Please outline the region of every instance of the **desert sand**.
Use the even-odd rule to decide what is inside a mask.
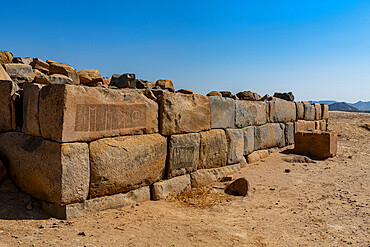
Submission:
[[[287,162],[282,159],[293,156],[286,153],[274,153],[264,160],[247,166],[233,177],[247,177],[251,186],[248,197],[237,197],[226,195],[223,190],[225,183],[218,182],[201,189],[187,191],[185,194],[162,201],[149,201],[135,205],[106,211],[67,221],[52,218],[41,210],[38,201],[19,191],[9,179],[0,184],[0,246],[349,246],[370,246],[370,131],[365,127],[370,125],[370,113],[356,113],[330,112],[329,129],[339,131],[338,153],[336,157],[314,163]]]

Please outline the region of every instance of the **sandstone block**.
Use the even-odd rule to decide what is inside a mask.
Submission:
[[[338,137],[336,131],[314,131],[310,132],[306,131],[307,132],[297,132],[295,135],[295,147],[294,151],[298,154],[309,154],[311,158],[323,159],[335,156],[337,152],[337,145]]]
[[[219,167],[227,165],[227,141],[225,131],[221,129],[215,129],[208,131],[200,132],[200,158],[199,162],[198,169],[203,169]]]
[[[12,62],[13,58],[13,54],[7,51],[0,51],[0,65],[3,64],[7,64]]]
[[[83,69],[79,71],[78,74],[80,81],[81,84],[91,86],[95,86],[99,83],[103,84],[103,78],[97,69]]]
[[[171,92],[175,92],[173,82],[171,80],[167,79],[160,79],[158,80],[157,80],[155,85],[160,88],[165,90],[169,90]]]
[[[160,134],[165,135],[180,134],[194,132],[198,132],[204,130],[209,130],[211,126],[211,118],[209,98],[205,96],[197,94],[190,95],[169,93],[164,92],[162,96],[159,99],[159,122]]]
[[[258,150],[253,152],[247,156],[247,161],[249,164],[252,163],[260,161],[260,160],[265,158],[269,156],[269,154],[268,150]]]
[[[73,84],[77,85],[81,83],[80,82],[78,74],[76,69],[75,69],[71,66],[67,64],[62,63],[58,63],[54,62],[55,63],[50,63],[49,72],[50,75],[56,74],[60,74],[69,77],[71,80],[72,78]]]
[[[77,87],[73,85],[57,84],[52,84],[42,88],[40,97],[39,110],[39,118],[41,135],[45,138],[60,142],[89,141],[101,138],[121,135],[134,134],[153,133],[158,132],[158,107],[156,103],[150,100],[143,95],[131,90],[113,90],[101,88],[83,87]]]
[[[181,175],[195,171],[197,169],[199,161],[200,143],[200,135],[197,133],[191,133],[189,134],[173,135],[169,137],[168,156],[166,172],[166,177],[172,177]]]
[[[267,121],[267,116],[266,112],[267,106],[265,102],[257,101],[242,101],[238,100],[237,102],[236,100],[236,116],[235,121],[236,127],[240,128],[253,125],[261,125],[266,123]]]
[[[192,187],[201,187],[207,185],[224,177],[228,175],[230,175],[239,171],[240,169],[240,164],[233,164],[235,165],[231,165],[223,167],[209,169],[205,169],[197,170],[197,171],[190,174],[191,178],[191,183]]]
[[[63,205],[83,201],[87,198],[89,190],[89,182],[90,172],[88,144],[84,143],[65,143],[63,144],[49,141],[41,138],[28,135],[18,132],[9,132],[0,135],[0,152],[8,160],[10,176],[21,189],[35,197],[59,205]]]
[[[211,122],[211,127],[212,129],[217,128],[235,128],[235,106],[236,108],[235,102],[233,99],[214,96],[212,96],[208,99],[210,100]]]
[[[167,198],[169,196],[176,195],[181,193],[187,189],[191,188],[191,181],[190,176],[191,175],[188,174],[180,176],[154,183],[152,187],[151,193],[153,201],[154,200],[159,200]]]
[[[249,91],[243,91],[236,94],[236,95],[239,99],[243,100],[256,101],[261,99],[261,96],[259,94]]]
[[[286,123],[285,126],[285,136],[286,140],[285,141],[286,145],[289,145],[294,144],[294,132],[295,134],[294,127],[294,123],[292,122],[290,123]]]
[[[208,93],[207,96],[213,96],[222,97],[222,94],[218,91],[212,91]]]
[[[139,135],[118,137],[101,139],[90,143],[90,158],[91,172],[90,195],[93,198],[124,192],[154,183],[164,177],[167,151],[167,143],[166,138],[158,134],[152,134],[148,135]]]
[[[39,84],[29,83],[30,84],[25,84],[23,87],[23,122],[22,131],[29,135],[40,136],[39,119],[39,96],[41,89],[43,86]]]
[[[243,156],[244,152],[244,131],[241,129],[226,129],[226,132],[225,130],[227,140],[228,148],[227,162],[228,164],[232,164],[239,163],[241,160]]]
[[[304,108],[304,120],[311,121],[315,120],[315,106],[310,104],[303,104]]]
[[[276,97],[284,100],[291,101],[293,102],[294,100],[294,96],[292,92],[284,93],[275,92],[273,96],[274,97]]]
[[[33,60],[30,64],[34,70],[35,69],[36,69],[40,71],[45,74],[48,74],[49,73],[49,69],[50,65],[42,60],[38,58],[33,58]]]
[[[269,118],[270,122],[292,122],[296,121],[296,115],[297,117],[296,110],[296,106],[294,102],[284,100],[277,98],[273,98],[268,102],[269,108]]]
[[[17,83],[29,83],[33,81],[35,76],[32,69],[33,68],[29,65],[21,64],[4,64],[4,67],[6,71],[12,80]]]
[[[296,106],[297,116],[297,120],[305,119],[304,118],[304,106],[302,102],[295,102]]]
[[[81,203],[77,203],[60,206],[53,204],[45,202],[42,203],[42,209],[49,214],[54,217],[61,219],[69,220],[74,218],[81,217],[85,215],[109,209],[119,208],[133,204],[150,200],[150,190],[149,186],[145,186],[125,193],[121,193],[109,196],[108,196],[86,200],[86,201]]]
[[[315,125],[315,121],[311,121],[297,120],[299,121],[295,122],[295,132],[308,131],[310,131],[315,130],[316,126]]]
[[[255,146],[254,142],[255,138],[255,128],[254,126],[251,126],[243,128],[244,134],[244,155],[247,155],[254,151]]]
[[[315,120],[320,120],[322,119],[321,104],[317,103],[314,104],[315,110]]]
[[[255,146],[254,150],[264,149],[274,147],[281,147],[285,146],[284,124],[274,123],[270,123],[261,126],[257,126],[255,130],[255,138],[254,142]]]
[[[4,132],[12,130],[16,130],[16,119],[15,108],[16,110],[14,98],[17,90],[18,89],[17,85],[13,82],[12,82],[8,76],[5,76],[6,73],[0,64],[0,121],[0,132]],[[10,80],[5,80],[8,78]],[[4,75],[1,74],[5,73]]]
[[[328,105],[325,104],[321,104],[322,119],[327,121],[329,117],[329,109]]]
[[[320,120],[319,123],[319,130],[323,131],[327,131],[327,122],[324,120]]]

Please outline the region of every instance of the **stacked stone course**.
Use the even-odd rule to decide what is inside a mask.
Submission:
[[[172,81],[167,79],[154,82],[136,79],[134,74],[113,75],[111,80],[102,77],[97,70],[75,70],[69,65],[48,60],[13,58],[12,64],[8,53],[0,53],[1,62],[0,69],[0,158],[14,181],[22,190],[43,201],[43,209],[52,215],[61,218],[71,218],[105,209],[118,207],[151,199],[158,200],[181,192],[188,188],[202,186],[237,171],[247,164],[260,160],[278,148],[283,148],[294,143],[294,133],[298,131],[326,130],[328,115],[328,105],[294,102],[292,94],[276,94],[272,97],[261,97],[257,94],[247,91],[234,95],[226,91],[205,95],[193,94],[191,90],[182,89],[175,92]],[[54,75],[67,77],[63,82],[49,79]],[[39,84],[41,77],[45,77],[45,84]]]

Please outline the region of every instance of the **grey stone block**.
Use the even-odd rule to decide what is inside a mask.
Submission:
[[[317,103],[314,104],[315,110],[315,120],[321,120],[322,118],[322,113],[321,104]]]
[[[209,97],[210,102],[211,118],[211,127],[212,129],[217,128],[224,128],[222,129],[230,128],[234,128],[235,126],[235,115],[236,105],[234,100],[230,98],[226,98],[214,96],[210,96],[212,97]]]
[[[255,146],[254,142],[255,138],[255,126],[251,126],[243,128],[244,134],[244,155],[247,155],[254,151]]]
[[[309,121],[311,121],[315,120],[315,106],[310,104],[303,104],[304,106],[304,120]]]
[[[292,122],[290,123],[286,123],[285,126],[285,131],[286,145],[289,145],[294,144],[294,132],[295,134],[294,127],[294,123]]]
[[[167,198],[169,196],[176,195],[181,193],[187,189],[192,187],[191,186],[190,174],[180,176],[176,177],[170,179],[157,182],[152,185],[151,191],[151,195],[153,200],[159,200]]]
[[[301,120],[304,119],[304,106],[302,102],[295,102],[296,106],[297,116],[297,120]]]
[[[237,100],[236,103],[236,127],[240,128],[253,125],[261,125],[266,123],[267,121],[266,103],[265,102],[255,101],[247,101]]]
[[[203,169],[219,167],[227,165],[227,141],[225,131],[221,129],[212,129],[214,130],[200,132],[200,138],[201,142],[200,151],[200,158],[199,162],[198,169]]]
[[[272,98],[272,100],[268,101],[269,107],[269,118],[270,122],[276,122],[274,123],[280,122],[284,123],[285,122],[289,122],[296,121],[297,114],[296,113],[296,106],[294,102],[284,100],[276,98]]]
[[[40,136],[39,119],[39,96],[41,89],[44,86],[40,84],[28,83],[23,85],[23,122],[22,131],[29,135]]]
[[[244,133],[243,129],[226,129],[226,132],[225,130],[227,140],[228,148],[227,162],[228,164],[232,164],[239,163],[241,160],[243,156],[244,152]]]
[[[270,123],[262,126],[257,126],[255,130],[255,150],[266,149],[266,148],[277,147],[281,147],[285,146],[284,124],[274,123]]]

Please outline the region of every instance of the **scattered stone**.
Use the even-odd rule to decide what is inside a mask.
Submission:
[[[3,64],[8,64],[12,62],[13,58],[13,54],[7,51],[0,51],[0,65]]]
[[[0,183],[7,177],[7,173],[6,169],[1,160],[0,161]]]
[[[333,131],[306,131],[304,132],[299,132],[295,133],[295,147],[294,152],[298,154],[302,154],[309,153],[310,157],[320,159],[324,159],[335,156],[337,152],[337,143],[338,139],[337,132]]]
[[[273,96],[274,97],[275,97],[285,100],[294,102],[294,96],[292,92],[284,93],[275,92]]]
[[[225,131],[220,129],[212,129],[214,130],[200,132],[200,158],[199,162],[198,169],[203,169],[221,167],[227,165],[227,141]]]
[[[208,93],[207,96],[215,96],[222,97],[222,94],[218,91],[212,91]]]
[[[60,63],[49,63],[50,65],[49,70],[49,74],[51,75],[58,74],[63,75],[71,79],[72,79],[73,83],[77,85],[81,83],[80,82],[77,70],[75,69],[71,66],[66,64]]]
[[[188,174],[180,176],[154,183],[152,187],[151,194],[153,200],[159,200],[167,198],[169,196],[171,196],[179,194],[186,190],[191,188],[191,181],[190,176],[191,175]]]
[[[79,79],[81,84],[89,86],[98,86],[103,84],[103,78],[97,69],[83,69],[78,72]]]
[[[85,232],[79,232],[78,235],[81,236],[86,236]]]
[[[261,96],[259,94],[249,91],[243,91],[236,94],[236,96],[241,100],[257,101],[261,99]]]
[[[39,84],[50,84],[50,81],[48,80],[48,76],[43,73],[40,71],[36,69],[33,69],[33,70],[35,77],[33,82]]]
[[[110,84],[111,86],[115,86],[119,88],[136,88],[136,83],[135,74],[131,73],[126,73],[121,75],[119,74],[113,74],[111,78]]]
[[[221,179],[220,181],[223,182],[232,181],[234,176],[232,175],[228,175],[222,178]]]
[[[30,65],[33,60],[32,58],[28,57],[24,58],[18,57],[14,57],[12,61],[12,63],[19,63],[23,64]]]
[[[33,58],[33,60],[30,64],[34,70],[35,69],[36,69],[40,71],[45,74],[48,74],[49,73],[49,69],[50,65],[42,60],[38,58]]]
[[[3,65],[6,71],[12,80],[17,83],[31,83],[34,79],[35,75],[34,74],[31,66],[30,65],[20,64],[5,64]]]
[[[240,128],[255,125],[262,125],[266,123],[267,121],[267,113],[266,115],[267,104],[264,102],[258,101],[254,102],[250,101],[236,101],[236,112],[235,123],[236,127]]]
[[[228,128],[235,128],[235,101],[229,98],[224,98],[216,96],[210,96],[209,99],[210,103],[211,117],[211,127],[212,129],[221,128],[225,129]]]
[[[247,179],[243,178],[239,178],[237,179],[226,187],[225,192],[228,194],[236,196],[247,196],[248,194],[249,187],[249,183]]]
[[[285,169],[284,172],[286,173],[290,173],[292,171],[289,169]]]
[[[111,79],[110,77],[103,77],[103,85],[110,85]]]
[[[239,163],[241,160],[244,154],[244,133],[242,129],[226,129],[226,132],[225,130],[227,141],[228,147],[227,164],[232,164]]]
[[[229,91],[220,91],[220,92],[222,96],[222,97],[229,98],[233,98],[234,95]]]
[[[253,152],[247,156],[247,160],[248,164],[249,164],[260,161],[260,160],[265,158],[269,156],[269,154],[268,150],[258,150]]]
[[[174,86],[171,80],[167,79],[159,79],[158,81],[157,79],[155,86],[156,86],[162,89],[166,89],[170,91],[171,92],[175,92],[174,87]]]
[[[189,94],[193,94],[193,91],[188,89],[182,89],[175,91],[178,93]]]
[[[51,74],[53,75],[45,76],[45,78],[47,81],[47,83],[41,83],[44,84],[74,84],[74,82],[71,78],[61,74]]]
[[[259,100],[261,101],[265,101],[269,99],[271,97],[267,94],[266,94]]]

